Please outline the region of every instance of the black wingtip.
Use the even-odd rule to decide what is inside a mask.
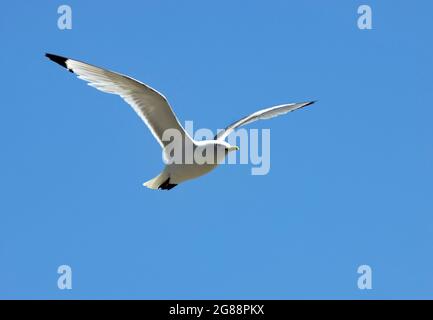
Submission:
[[[70,72],[74,72],[72,70],[67,68],[66,61],[69,59],[61,56],[60,56],[48,53],[46,53],[45,56],[54,62],[69,70]]]

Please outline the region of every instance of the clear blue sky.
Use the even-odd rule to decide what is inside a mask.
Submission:
[[[57,27],[57,8],[63,1],[4,2],[0,15],[2,94],[0,113],[0,298],[372,298],[433,298],[433,84],[432,1],[322,1],[122,1],[117,3],[97,1],[66,1],[73,9],[73,30],[60,31]],[[68,56],[131,75],[165,93],[181,121],[193,120],[196,127],[220,128],[260,108],[282,103],[318,99],[318,104],[280,118],[252,124],[250,128],[271,128],[271,172],[265,176],[251,176],[249,165],[224,166],[203,177],[166,192],[148,190],[141,185],[162,169],[159,146],[142,122],[120,98],[97,91],[45,58],[45,51]],[[373,31],[357,29],[357,7],[369,3],[373,10]],[[62,291],[57,288],[57,266],[67,264],[73,268],[73,289]],[[366,263],[373,269],[373,290],[357,289],[357,268]]]

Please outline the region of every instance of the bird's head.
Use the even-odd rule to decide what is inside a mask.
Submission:
[[[221,147],[223,151],[224,150],[226,154],[233,151],[238,151],[240,147],[231,145],[225,141],[217,141],[216,144],[220,149]]]
[[[234,151],[238,151],[240,147],[231,145],[230,144],[224,141],[222,141],[218,143],[221,144],[224,148],[224,149],[226,152],[227,153]]]
[[[226,147],[227,152],[236,151],[240,150],[239,149],[239,147],[237,146],[228,145],[230,146]]]

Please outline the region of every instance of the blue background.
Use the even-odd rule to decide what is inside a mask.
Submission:
[[[1,54],[0,169],[0,298],[155,298],[433,298],[433,152],[432,99],[433,46],[431,39],[433,2],[427,1],[308,1],[131,1],[113,2],[67,1],[73,12],[73,30],[57,29],[59,1],[4,2],[0,14]],[[194,127],[220,128],[258,109],[282,103],[319,99],[316,105],[277,119],[252,124],[249,128],[271,128],[271,172],[264,176],[251,176],[251,165],[222,166],[210,174],[166,192],[149,190],[141,185],[162,170],[160,148],[143,123],[120,98],[96,91],[44,57],[45,51],[72,57],[135,77],[165,93],[181,121],[194,120]],[[373,10],[373,30],[357,29],[357,9],[360,4],[370,4]],[[57,289],[57,266],[69,264],[73,271],[73,290]],[[357,268],[366,263],[373,269],[373,290],[357,289]]]

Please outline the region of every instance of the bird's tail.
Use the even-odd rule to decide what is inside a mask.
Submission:
[[[168,174],[164,171],[159,174],[159,175],[148,181],[142,184],[144,186],[151,189],[159,189],[169,178]]]

